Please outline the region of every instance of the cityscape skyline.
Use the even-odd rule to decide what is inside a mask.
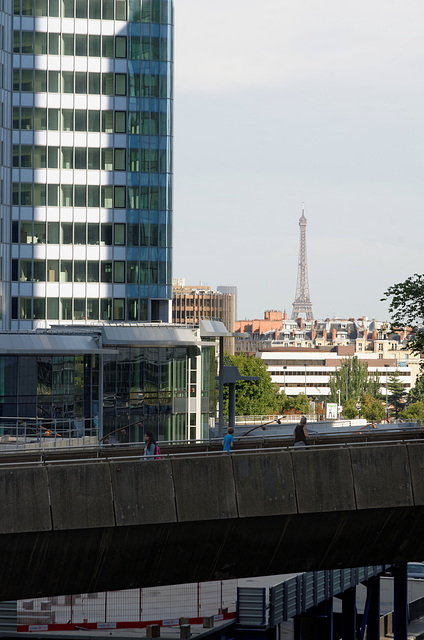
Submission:
[[[422,271],[421,236],[424,229],[420,214],[424,199],[422,180],[424,93],[420,73],[424,60],[424,48],[419,27],[422,7],[416,0],[403,6],[376,1],[370,6],[361,1],[349,10],[333,0],[314,5],[311,1],[297,5],[266,0],[258,13],[256,3],[236,1],[229,5],[219,0],[212,6],[192,0],[180,0],[176,12],[176,99],[178,106],[175,128],[177,172],[174,247],[174,277],[185,277],[187,282],[204,282],[212,286],[224,282],[238,286],[239,318],[256,316],[269,308],[290,309],[295,295],[298,245],[298,220],[303,200],[308,221],[308,261],[311,299],[316,317],[374,317],[388,320],[388,304],[380,301],[388,286]],[[205,237],[212,250],[205,251]]]

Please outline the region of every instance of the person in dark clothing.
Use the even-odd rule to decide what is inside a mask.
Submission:
[[[308,440],[309,436],[306,426],[307,420],[305,416],[302,416],[299,424],[295,427],[294,432],[295,441],[294,446],[297,447],[305,447],[307,443],[307,438]]]

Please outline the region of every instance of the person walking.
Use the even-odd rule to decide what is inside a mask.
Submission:
[[[223,451],[229,453],[230,453],[233,448],[234,440],[234,435],[233,437],[234,429],[230,426],[227,431],[227,433],[224,437],[223,442]]]
[[[144,456],[145,458],[150,457],[155,457],[157,452],[157,447],[155,438],[152,432],[153,431],[148,430],[145,434],[145,443]]]
[[[299,424],[295,428],[293,433],[295,440],[294,447],[305,447],[307,443],[307,439],[310,437],[307,430],[306,426],[307,420],[305,416],[301,416]]]

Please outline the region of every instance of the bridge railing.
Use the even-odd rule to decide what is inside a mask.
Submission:
[[[284,414],[280,415],[272,414],[264,414],[258,415],[235,416],[235,426],[244,426],[267,423],[279,420],[282,423],[286,423],[291,424],[297,422],[302,414]],[[316,414],[305,414],[308,421],[314,422],[318,419]],[[224,422],[227,426],[228,422],[227,417],[224,417]]]
[[[41,449],[53,447],[95,445],[98,441],[99,436],[98,425],[98,419],[94,418],[62,417],[52,418],[12,417],[0,417],[0,450],[15,448],[20,449]]]

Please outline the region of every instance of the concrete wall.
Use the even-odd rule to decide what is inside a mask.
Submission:
[[[412,443],[297,449],[263,452],[205,455],[148,461],[102,461],[83,464],[54,464],[0,468],[0,542],[1,600],[197,581],[420,560],[424,557],[424,444],[418,441]]]

